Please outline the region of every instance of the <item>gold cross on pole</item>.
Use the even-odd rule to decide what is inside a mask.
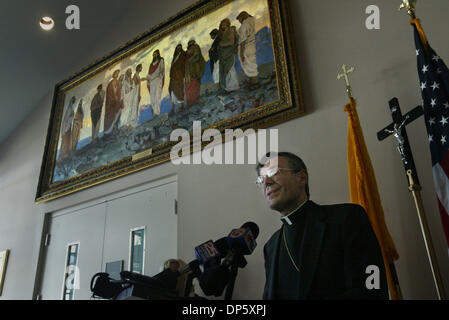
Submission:
[[[342,67],[343,72],[342,74],[338,74],[337,76],[337,80],[344,78],[346,85],[346,90],[349,98],[352,99],[352,88],[351,88],[348,75],[354,71],[356,69],[353,67],[346,69],[347,67],[344,63]]]
[[[399,10],[406,8],[407,10],[407,12],[411,18],[412,19],[416,19],[415,10],[416,12],[416,4],[417,0],[402,0],[402,3],[400,7],[399,6]]]

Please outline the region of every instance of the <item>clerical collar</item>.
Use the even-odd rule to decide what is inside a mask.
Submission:
[[[307,199],[302,203],[298,206],[298,207],[288,214],[280,218],[283,223],[287,223],[288,225],[292,225],[293,223],[290,218],[291,218],[291,216],[299,210],[309,199]]]

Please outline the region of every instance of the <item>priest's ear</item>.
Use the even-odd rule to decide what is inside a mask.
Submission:
[[[294,174],[296,175],[296,179],[299,184],[304,187],[308,185],[308,174],[306,170],[304,169]]]

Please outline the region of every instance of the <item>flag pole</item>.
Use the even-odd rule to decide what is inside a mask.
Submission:
[[[439,300],[446,300],[446,296],[436,256],[430,233],[420,192],[422,188],[419,184],[414,182],[414,173],[410,169],[406,171],[409,182],[409,191],[412,192],[419,220],[421,230],[430,264],[435,286]],[[399,10],[405,8],[408,14],[412,20],[416,20],[416,4],[417,0],[402,0],[402,4],[400,5]]]
[[[421,229],[423,236],[428,258],[430,262],[433,277],[439,300],[446,300],[444,288],[442,281],[440,272],[436,257],[434,248],[430,234],[430,232],[425,214],[424,207],[422,201],[420,190],[422,189],[420,185],[415,183],[413,177],[412,170],[407,170],[407,174],[409,181],[409,191],[411,191],[415,202],[416,209],[417,211]]]
[[[416,19],[416,13],[415,15],[416,9],[416,4],[417,0],[402,0],[402,4],[400,5],[399,10],[406,8],[407,9],[407,13],[411,18],[412,19]]]
[[[392,292],[393,288],[391,288],[390,293],[390,297],[396,298],[399,300],[403,300],[402,292],[401,289],[395,266],[394,261],[388,262],[389,259],[387,259],[383,252],[383,257],[385,266],[388,271],[389,269],[389,274],[392,280],[387,280],[389,282],[389,288],[391,284],[394,286],[395,292]],[[341,68],[343,73],[337,75],[337,80],[345,79],[345,81],[347,94],[350,101],[350,104],[355,101],[352,92],[352,88],[350,84],[349,77],[350,73],[354,72],[355,68],[351,67],[347,70],[347,65],[343,64]],[[384,251],[384,247],[380,250]]]

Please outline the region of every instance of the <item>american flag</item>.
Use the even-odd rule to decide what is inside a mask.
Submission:
[[[424,113],[431,154],[432,163],[435,187],[437,195],[439,210],[448,248],[449,246],[449,70],[442,60],[429,45],[426,39],[418,20],[412,20],[414,31],[418,71],[420,81],[420,85],[424,106]]]

